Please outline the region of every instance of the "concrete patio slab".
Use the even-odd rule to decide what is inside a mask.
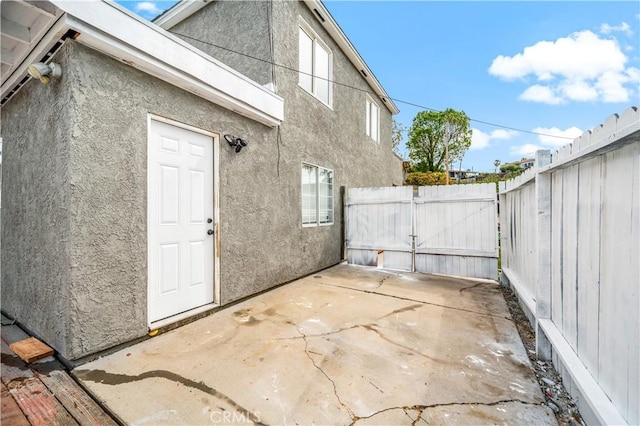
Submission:
[[[129,424],[362,424],[556,424],[555,417],[546,405],[497,283],[422,274],[401,273],[343,264],[270,291],[190,324],[79,367],[72,373],[123,421]]]

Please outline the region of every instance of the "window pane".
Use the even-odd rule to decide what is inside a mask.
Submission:
[[[379,114],[379,110],[377,105],[372,103],[371,112],[371,136],[374,140],[378,141],[378,131],[379,127],[378,124]]]
[[[319,222],[324,224],[333,222],[333,176],[331,171],[326,169],[320,169],[319,172],[320,177],[319,182]]]
[[[315,89],[314,94],[323,102],[329,105],[329,82],[330,56],[328,51],[317,42],[315,43],[314,80]]]
[[[367,98],[366,103],[366,122],[365,127],[367,136],[371,136],[370,128],[371,122],[371,103]]]
[[[313,63],[313,41],[300,27],[299,32],[299,83],[302,87],[312,93],[312,83]]]
[[[317,193],[317,187],[316,168],[308,165],[302,165],[302,220],[303,224],[317,224],[317,209],[316,205]]]

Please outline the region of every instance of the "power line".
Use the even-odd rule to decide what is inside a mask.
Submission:
[[[315,76],[313,74],[298,70],[298,69],[277,63],[271,60],[264,59],[254,56],[212,43],[179,33],[171,31],[172,34],[208,45],[255,60],[259,61],[290,71],[306,75],[357,91],[363,92],[371,95],[378,96],[376,93],[334,80],[326,78]],[[472,118],[469,118],[470,121],[504,129],[511,130],[534,135],[570,140],[574,140],[576,138],[563,136],[541,133],[503,125]],[[439,110],[411,102],[391,97],[385,98],[395,102],[419,108],[425,110],[440,112]]]

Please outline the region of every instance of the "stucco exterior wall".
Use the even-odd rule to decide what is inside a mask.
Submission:
[[[71,252],[75,267],[72,273],[74,299],[71,308],[74,330],[71,337],[70,351],[72,359],[147,334],[147,114],[151,113],[208,131],[240,135],[250,141],[250,146],[237,155],[225,142],[220,153],[221,222],[220,226],[222,303],[229,301],[236,285],[242,285],[250,294],[266,287],[265,283],[249,283],[243,273],[244,268],[232,270],[227,261],[237,256],[246,257],[245,251],[234,252],[226,248],[226,240],[234,238],[242,239],[244,247],[252,246],[253,235],[261,235],[256,229],[248,227],[244,220],[260,221],[256,215],[263,209],[272,216],[276,209],[263,187],[273,185],[273,176],[265,169],[270,160],[269,139],[275,137],[274,130],[240,116],[80,45],[75,43],[71,48],[78,66],[74,73],[78,98],[72,143],[71,179],[73,188],[71,216],[73,243]],[[257,260],[248,260],[246,268],[254,267]],[[238,210],[245,210],[251,219],[243,217]]]
[[[147,334],[147,119],[149,113],[222,135],[229,133],[246,139],[250,144],[238,154],[220,138],[220,284],[222,305],[340,262],[342,244],[340,187],[400,185],[402,177],[400,162],[391,152],[390,131],[391,116],[381,103],[381,143],[365,137],[365,93],[334,87],[333,108],[326,107],[298,86],[297,73],[280,70],[277,74],[278,93],[285,97],[285,121],[279,131],[249,120],[73,41],[68,41],[55,58],[63,64],[64,78],[45,87],[32,81],[3,108],[4,163],[2,285],[4,310],[6,298],[17,306],[6,310],[35,331],[68,359],[76,359]],[[334,225],[303,228],[301,214],[301,171],[303,161],[334,170]],[[273,4],[275,50],[278,62],[297,67],[298,15],[303,15],[309,24],[317,26],[305,6],[291,1]],[[334,76],[337,80],[367,89],[358,72],[320,28],[315,29],[334,52]],[[33,117],[38,106],[49,111],[45,121]],[[210,28],[228,20],[219,10],[213,19]],[[208,5],[200,12],[212,14],[216,8]],[[34,315],[32,305],[43,311]],[[29,143],[16,144],[17,138]]]
[[[70,125],[73,101],[69,83],[66,76],[45,86],[38,81],[31,81],[1,109],[3,152],[2,229],[1,274],[2,311],[25,325],[36,335],[43,338],[56,349],[62,350],[69,342],[68,319],[71,264],[70,252],[71,240],[69,213],[70,199]],[[55,59],[65,68],[68,64],[69,54],[63,49]]]
[[[271,5],[270,1],[214,1],[185,20],[169,30],[194,46],[264,86],[272,81],[272,66],[267,62],[272,62],[269,31],[269,9]],[[215,22],[211,20],[212,15],[216,17]],[[245,53],[242,56],[236,52]],[[189,37],[182,37],[181,34]]]

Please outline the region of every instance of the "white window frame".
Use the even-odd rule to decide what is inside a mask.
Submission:
[[[321,40],[317,34],[306,21],[300,17],[299,22],[298,51],[299,56],[298,63],[298,69],[301,70],[304,68],[301,63],[300,53],[300,31],[304,32],[312,41],[311,64],[311,90],[303,85],[301,81],[306,74],[299,73],[298,85],[306,92],[310,94],[327,107],[332,108],[333,92],[333,53],[326,43]],[[328,54],[328,69],[327,82],[328,90],[326,103],[318,93],[319,89],[318,81],[319,81],[317,66],[317,52],[320,47]]]
[[[334,224],[335,220],[335,207],[334,188],[335,176],[333,170],[307,162],[302,162],[301,167],[301,217],[302,226],[305,227],[330,226]],[[315,215],[315,221],[305,223],[304,200],[305,192],[303,179],[305,167],[313,168],[315,172],[315,180],[316,184],[315,189]],[[331,220],[327,222],[321,222],[320,217],[320,201],[321,203],[320,194],[320,186],[319,179],[321,170],[328,171],[331,175],[331,187],[330,192],[328,195],[331,200],[330,210]]]
[[[366,135],[375,141],[379,143],[380,139],[380,107],[373,99],[373,98],[367,95],[365,105],[365,117],[366,115],[365,124],[365,131]],[[375,117],[375,122],[372,122],[372,117]]]

